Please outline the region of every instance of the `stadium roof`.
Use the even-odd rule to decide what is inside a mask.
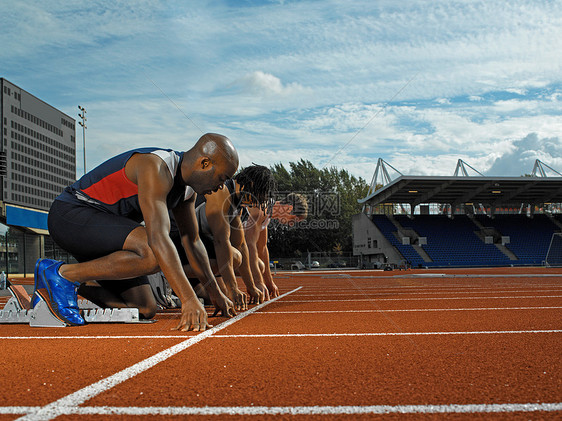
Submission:
[[[365,205],[374,206],[385,203],[406,203],[411,204],[412,208],[417,205],[427,203],[450,204],[454,205],[469,203],[496,206],[518,207],[522,204],[562,203],[562,177],[498,177],[476,176],[408,176],[402,175],[358,202]]]

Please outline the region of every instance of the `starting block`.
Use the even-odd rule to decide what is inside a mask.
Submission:
[[[8,324],[15,323],[17,324],[30,323],[31,317],[33,310],[17,309],[11,299],[6,305],[3,310],[0,310],[0,324]]]
[[[7,288],[12,295],[2,310],[0,310],[0,323],[30,323],[31,317],[33,312],[31,309],[31,299],[22,285],[14,285],[7,281]]]
[[[99,308],[95,309],[85,310],[83,316],[87,323],[139,323],[140,321],[138,308]]]
[[[45,301],[41,298],[36,305],[34,309],[28,311],[32,313],[29,323],[29,327],[66,327],[67,324],[54,316],[49,309]]]
[[[35,308],[31,309],[31,298],[22,286],[10,284],[8,287],[12,296],[0,312],[0,324],[28,324],[32,327],[65,327],[68,325],[53,315],[43,298],[41,297]],[[156,320],[140,320],[138,308],[102,308],[89,301],[80,299],[78,302],[79,307],[82,311],[84,320],[88,323],[152,323]]]
[[[140,323],[139,312],[137,308],[98,308],[83,309],[83,318],[88,323]],[[37,304],[34,309],[29,311],[32,313],[28,324],[32,327],[64,327],[68,325],[53,315],[45,302],[42,298]]]
[[[86,310],[98,309],[102,307],[100,307],[92,302],[86,299],[78,299],[78,305],[79,309]]]
[[[31,299],[24,287],[21,285],[14,285],[8,281],[8,289],[12,296],[9,302],[12,301],[15,308],[20,309],[29,310],[31,307]],[[6,310],[8,303],[5,307]]]

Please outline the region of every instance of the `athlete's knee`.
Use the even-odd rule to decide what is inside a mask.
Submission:
[[[155,255],[150,245],[147,237],[145,227],[138,227],[130,232],[122,249],[135,253],[139,258],[138,266],[147,274],[156,272],[160,269]]]
[[[151,319],[155,316],[158,309],[156,303],[147,303],[143,305],[138,307],[139,313],[139,317],[142,319]]]
[[[158,262],[154,253],[151,247],[147,244],[139,247],[136,251],[140,258],[142,262],[143,267],[147,273],[154,273],[160,270]]]
[[[237,248],[232,247],[233,259],[233,265],[234,269],[238,268],[242,263],[242,256],[239,250],[235,249]]]
[[[137,307],[139,310],[139,314],[140,318],[145,319],[149,319],[153,318],[156,314],[158,307],[156,300],[152,291],[151,287],[147,285],[142,285],[138,290],[139,296],[136,297]]]
[[[258,259],[258,265],[260,273],[264,273],[265,271],[265,266],[264,262],[260,259]]]

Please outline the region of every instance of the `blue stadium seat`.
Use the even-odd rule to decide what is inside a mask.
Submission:
[[[455,267],[478,266],[539,265],[544,261],[553,233],[561,230],[545,215],[536,215],[532,218],[522,215],[498,215],[493,219],[483,216],[477,216],[479,222],[486,227],[492,227],[503,236],[510,236],[510,243],[505,246],[516,256],[518,260],[511,260],[493,244],[486,244],[476,233],[480,229],[467,215],[457,215],[452,219],[444,215],[416,215],[413,219],[401,214],[394,217],[403,227],[414,230],[419,236],[427,238],[427,245],[421,246],[434,262],[425,262],[411,245],[403,245],[395,235],[397,228],[386,215],[374,215],[372,219],[375,224],[394,247],[414,266]]]

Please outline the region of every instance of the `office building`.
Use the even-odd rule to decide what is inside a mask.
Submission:
[[[0,78],[1,99],[0,114],[2,125],[0,164],[5,165],[0,188],[2,201],[7,204],[12,204],[40,210],[48,210],[53,199],[68,185],[76,180],[76,157],[75,120],[67,115],[3,78]]]
[[[9,234],[1,236],[0,241],[0,269],[10,273],[32,273],[35,260],[41,256],[56,254],[57,250],[48,236],[47,225],[47,213],[54,198],[76,179],[76,155],[75,120],[69,116],[5,79],[0,77],[0,221],[9,227]]]

